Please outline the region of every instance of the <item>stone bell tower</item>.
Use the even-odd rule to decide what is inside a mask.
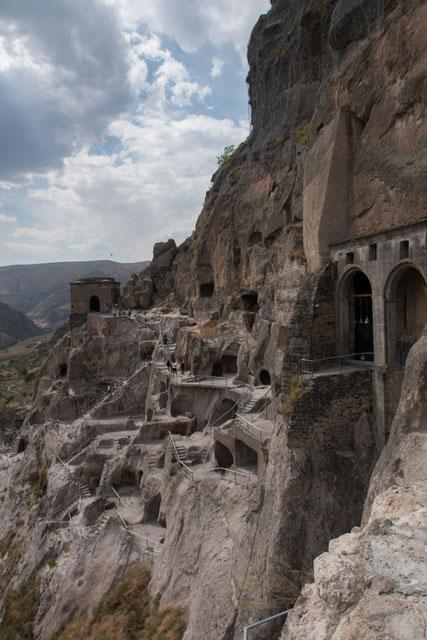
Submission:
[[[114,277],[89,277],[77,280],[70,283],[70,296],[71,300],[70,323],[71,327],[75,327],[85,322],[89,313],[111,313],[113,306],[120,303],[120,282],[116,281]]]

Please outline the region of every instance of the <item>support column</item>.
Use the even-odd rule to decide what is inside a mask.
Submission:
[[[374,395],[374,412],[377,429],[377,436],[376,441],[378,453],[381,452],[385,444],[385,377],[387,362],[386,327],[385,302],[383,295],[373,292],[372,298],[373,316],[373,327],[374,357],[375,367],[373,375]]]

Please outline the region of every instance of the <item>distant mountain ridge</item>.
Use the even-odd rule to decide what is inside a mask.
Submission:
[[[8,347],[17,342],[24,339],[38,334],[40,330],[25,314],[17,310],[2,302],[0,302],[0,348]]]
[[[143,270],[150,262],[126,263],[120,263],[108,260],[102,261],[64,262],[24,265],[16,265],[0,267],[0,301],[26,314],[40,327],[57,327],[68,319],[69,307],[69,282],[82,277],[113,276],[124,285],[133,273],[137,273]]]

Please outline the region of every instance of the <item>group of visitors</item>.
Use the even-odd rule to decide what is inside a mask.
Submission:
[[[133,316],[132,310],[130,310],[122,309],[119,305],[115,304],[114,306],[113,304],[112,311],[113,317],[126,317],[132,318]]]

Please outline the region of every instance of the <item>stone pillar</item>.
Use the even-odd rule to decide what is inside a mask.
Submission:
[[[373,319],[373,335],[375,359],[375,364],[380,367],[386,366],[387,362],[386,335],[385,301],[382,294],[372,295]]]

